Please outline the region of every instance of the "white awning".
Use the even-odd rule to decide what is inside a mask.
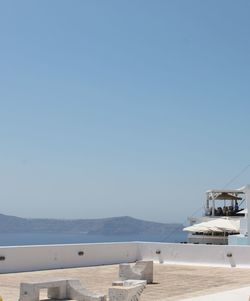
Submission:
[[[240,230],[240,221],[238,220],[233,220],[226,217],[222,217],[222,218],[215,219],[210,221],[204,222],[187,227],[184,228],[183,231],[192,232],[229,232],[238,233]]]
[[[237,193],[235,194],[241,193],[239,194],[245,193],[245,188],[247,187],[243,186],[245,187],[242,187],[238,189],[211,189],[206,191],[206,193],[224,193],[222,192],[229,193]]]

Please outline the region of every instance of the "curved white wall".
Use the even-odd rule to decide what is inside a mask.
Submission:
[[[78,244],[34,246],[0,247],[0,259],[5,256],[5,260],[0,260],[0,273],[37,270],[63,268],[89,266],[107,264],[112,264],[124,262],[135,262],[138,256],[137,251],[137,244],[129,243],[102,243],[98,244]],[[78,252],[83,252],[83,255],[79,255]]]
[[[133,262],[137,260],[153,260],[156,262],[176,264],[184,264],[235,267],[250,267],[250,246],[227,246],[184,244],[156,243],[135,242],[129,243],[110,243],[59,245],[33,246],[0,247],[0,273],[51,269],[88,266],[110,264],[115,264],[125,262]]]
[[[152,243],[142,243],[138,245],[139,249],[140,259],[149,260],[153,260],[156,262],[178,264],[206,265],[210,266],[245,267],[250,267],[250,246],[238,246],[220,245],[176,244]]]

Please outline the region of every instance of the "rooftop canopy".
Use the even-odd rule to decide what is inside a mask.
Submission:
[[[245,187],[243,187],[239,189],[212,189],[205,191],[208,193],[224,193],[237,194],[241,194],[245,193]]]
[[[225,192],[221,192],[223,193],[219,193],[214,199],[219,200],[242,200],[242,198],[232,194]]]
[[[183,231],[192,232],[205,232],[203,233],[210,232],[224,232],[239,233],[240,229],[240,221],[238,220],[233,220],[229,218],[225,217],[221,217],[223,218],[213,219],[212,221],[204,222],[187,227],[184,228]]]

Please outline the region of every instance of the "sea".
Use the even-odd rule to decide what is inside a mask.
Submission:
[[[118,242],[144,241],[147,242],[160,242],[179,243],[184,242],[187,240],[185,232],[181,231],[176,231],[161,235],[140,235],[136,234],[130,235],[92,235],[84,233],[70,234],[72,233],[4,233],[0,234],[0,246],[11,246],[34,245],[40,245],[63,244],[68,244],[91,243]]]

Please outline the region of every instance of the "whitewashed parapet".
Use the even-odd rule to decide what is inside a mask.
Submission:
[[[32,246],[0,247],[0,273],[5,273],[40,270],[91,266],[113,264],[119,264],[123,262],[134,262],[137,260],[149,260],[158,263],[184,264],[208,266],[218,266],[244,268],[250,268],[250,246],[226,245],[213,245],[179,244],[144,242],[132,242],[128,243],[111,243],[62,245]]]
[[[130,242],[128,243],[105,243],[75,244],[53,245],[27,246],[0,247],[0,273],[21,272],[27,271],[42,270],[77,267],[94,266],[106,264],[118,264],[124,262],[135,262],[137,259],[138,251],[137,243]]]

